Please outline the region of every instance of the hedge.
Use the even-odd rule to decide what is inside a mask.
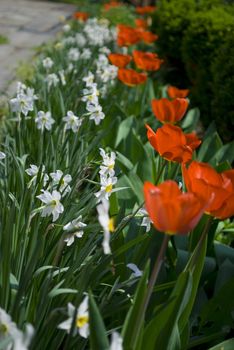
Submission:
[[[192,0],[183,0],[179,1],[173,0],[162,0],[158,5],[158,9],[153,22],[154,29],[159,35],[158,45],[162,56],[164,56],[166,64],[165,80],[170,83],[179,87],[191,87],[191,103],[200,107],[203,121],[206,127],[214,118],[217,125],[220,129],[223,140],[227,140],[231,138],[230,128],[227,123],[230,113],[230,103],[225,104],[221,102],[224,108],[218,108],[220,95],[219,89],[216,84],[220,82],[220,78],[216,78],[216,74],[220,74],[220,68],[216,70],[211,67],[215,59],[220,53],[221,46],[226,42],[225,38],[234,31],[234,7],[225,3],[221,0],[204,0],[200,1]],[[229,96],[230,91],[225,91],[224,84],[222,87],[222,95]],[[233,76],[233,69],[230,68],[231,62],[229,62],[228,70],[228,74]],[[226,65],[222,65],[222,74],[225,76]],[[230,39],[225,45],[231,44]],[[233,56],[228,60],[233,61]],[[233,52],[230,47],[230,52]]]

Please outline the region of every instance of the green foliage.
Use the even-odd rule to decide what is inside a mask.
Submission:
[[[220,133],[225,140],[230,139],[232,136],[231,131],[234,127],[234,104],[232,96],[232,91],[234,91],[234,37],[233,33],[226,36],[225,41],[215,52],[211,66],[211,73],[213,78],[212,83],[212,88],[213,98],[211,108],[214,119],[218,121],[218,125]]]
[[[193,0],[171,1],[164,0],[159,3],[159,8],[155,16],[153,25],[159,37],[158,44],[162,56],[165,56],[166,60],[164,75],[166,81],[179,87],[191,87],[191,92],[190,96],[192,105],[197,106],[201,109],[202,120],[207,127],[214,118],[218,128],[222,137],[225,141],[230,140],[231,136],[230,127],[230,123],[233,123],[233,104],[230,95],[233,88],[233,44],[234,18],[233,5],[229,5],[220,0],[214,1],[197,1]]]
[[[228,84],[227,88],[222,87],[222,82],[220,78],[216,78],[217,72],[221,71],[225,78],[229,73],[229,79],[233,79],[233,70],[232,73],[229,66],[226,71],[226,65],[216,66],[218,71],[212,70],[212,62],[219,57],[222,51],[222,46],[220,46],[225,40],[228,33],[234,33],[234,17],[227,12],[225,8],[217,7],[205,12],[201,12],[193,16],[193,20],[187,30],[183,39],[182,50],[183,59],[189,78],[192,83],[192,100],[195,105],[199,104],[201,108],[203,116],[203,122],[206,127],[209,123],[211,118],[215,119],[218,127],[226,139],[230,138],[230,134],[228,131],[230,127],[230,117],[233,112],[230,105],[225,104],[225,109],[219,110],[211,109],[213,98],[219,105],[219,92],[217,92],[217,79],[219,79],[219,89],[223,88],[225,96],[230,94],[230,85]],[[230,40],[226,47],[229,46],[229,53],[231,49]],[[216,90],[213,86],[214,80],[216,80]],[[233,62],[232,57],[229,61]]]
[[[119,23],[128,25],[133,26],[134,24],[134,15],[130,7],[124,6],[117,6],[119,7],[115,7],[111,8],[108,10],[103,9],[101,13],[105,18],[109,20],[111,24],[116,25]]]

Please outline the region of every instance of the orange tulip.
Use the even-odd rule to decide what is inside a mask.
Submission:
[[[116,53],[110,53],[108,57],[111,63],[119,68],[124,68],[129,64],[132,59],[133,58],[129,55],[127,55]]]
[[[155,186],[149,182],[144,183],[144,188],[145,206],[150,218],[157,230],[170,235],[179,234],[186,234],[196,226],[204,212],[206,206],[206,202],[202,200],[192,193],[182,193],[179,188],[177,182],[170,180],[168,180],[157,186]]]
[[[168,96],[172,99],[177,98],[184,98],[188,96],[189,92],[189,90],[187,89],[179,89],[173,86],[169,86],[167,89]]]
[[[131,87],[141,84],[143,84],[147,79],[147,75],[143,73],[139,73],[136,71],[132,69],[126,69],[122,68],[118,70],[118,79],[126,85],[130,86]]]
[[[224,200],[221,206],[218,210],[212,212],[212,215],[222,220],[228,218],[232,216],[234,216],[234,169],[233,169],[222,172],[222,174],[221,174],[224,179],[228,179],[231,181],[232,185],[232,191],[230,187],[230,192],[228,197]]]
[[[187,169],[186,166],[183,166],[183,176],[185,181],[186,187],[190,193],[192,192],[207,201],[210,201],[209,205],[206,210],[207,213],[213,216],[220,217],[220,218],[231,216],[228,214],[232,214],[233,208],[233,203],[229,202],[229,198],[233,198],[234,183],[234,179],[233,170],[224,172],[220,174],[213,168],[209,164],[201,162],[193,161]]]
[[[141,38],[137,29],[128,26],[122,25],[118,25],[117,44],[120,46],[129,46],[138,43],[141,39]]]
[[[136,27],[144,30],[145,29],[148,27],[147,21],[143,20],[145,19],[138,18],[136,20],[135,18],[135,23]]]
[[[151,13],[155,12],[156,8],[156,6],[144,6],[142,7],[136,7],[136,11],[137,13],[142,15]]]
[[[88,19],[89,15],[88,13],[84,12],[75,12],[73,16],[74,16],[74,18],[83,22],[84,22]]]
[[[112,8],[118,7],[123,5],[123,4],[117,1],[111,1],[108,3],[104,4],[104,9],[107,11],[111,9]]]
[[[159,69],[163,61],[164,60],[162,60],[158,58],[156,53],[146,52],[145,52],[134,50],[133,52],[133,56],[136,66],[141,69],[149,71],[155,71]]]
[[[155,132],[146,124],[147,132],[147,136],[150,143],[155,150],[164,158],[170,161],[181,163],[185,163],[190,162],[192,158],[193,150],[199,146],[201,142],[196,137],[195,134],[184,134],[181,128],[170,124],[165,124]],[[193,142],[190,141],[192,138]],[[197,139],[195,143],[195,138]]]
[[[163,98],[158,100],[153,98],[152,103],[152,108],[153,112],[157,119],[163,123],[175,123],[181,120],[183,117],[188,107],[189,103],[187,99],[181,98],[177,98],[174,100],[169,100],[165,98]]]
[[[158,35],[155,34],[149,31],[142,31],[140,34],[141,40],[146,43],[149,44],[153,43],[154,42],[159,39]]]

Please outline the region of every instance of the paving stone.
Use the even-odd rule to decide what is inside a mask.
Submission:
[[[20,61],[24,61],[32,57],[34,53],[33,49],[41,44],[49,41],[55,39],[55,33],[59,31],[62,26],[61,17],[69,18],[75,10],[75,6],[67,4],[33,0],[0,0],[0,33],[8,37],[10,43],[6,45],[0,45],[0,94],[15,91],[15,70]],[[11,80],[11,84],[7,90],[7,88]]]

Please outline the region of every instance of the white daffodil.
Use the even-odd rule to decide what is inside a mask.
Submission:
[[[42,64],[45,69],[49,70],[54,64],[53,60],[49,57],[46,57],[46,58],[42,60]]]
[[[19,93],[16,98],[11,99],[10,102],[11,108],[13,112],[23,113],[26,117],[29,111],[33,111],[33,100],[25,94],[23,93]]]
[[[59,324],[57,328],[67,331],[68,335],[70,333],[73,323],[74,317],[75,319],[75,325],[73,333],[73,337],[74,336],[78,333],[79,333],[81,337],[87,338],[89,335],[89,321],[88,300],[88,296],[86,296],[83,300],[78,309],[78,310],[70,303],[68,303],[68,314],[69,318],[65,321]]]
[[[29,188],[33,182],[35,184],[36,182],[39,170],[39,167],[35,165],[31,164],[30,166],[31,167],[25,170],[25,171],[28,175],[32,177],[32,178],[29,183]],[[45,186],[48,180],[49,180],[49,176],[43,172],[45,172],[45,167],[43,164],[41,171],[41,180],[43,177],[43,185]]]
[[[131,276],[136,277],[141,277],[143,272],[140,270],[139,269],[135,264],[131,263],[127,264],[127,267],[134,272],[132,274]]]
[[[77,44],[80,48],[84,47],[84,44],[85,46],[87,40],[86,39],[84,35],[80,33],[77,33],[75,37],[75,40]]]
[[[26,330],[25,334],[17,328],[16,324],[12,321],[11,317],[4,310],[0,308],[0,342],[8,339],[9,341],[4,348],[4,349],[8,350],[12,349],[17,350],[27,350],[29,347],[34,331],[33,327],[29,324],[26,325]]]
[[[108,55],[111,53],[111,50],[105,46],[104,46],[100,48],[99,51],[101,54]]]
[[[71,48],[68,52],[68,59],[71,61],[78,61],[79,57],[80,57],[80,53],[78,49],[76,48]]]
[[[53,73],[48,75],[47,76],[45,79],[45,80],[48,85],[48,88],[49,90],[52,86],[55,87],[59,84],[59,79],[57,75],[58,74]]]
[[[145,226],[146,228],[146,232],[149,232],[150,231],[152,222],[148,215],[148,214],[145,208],[141,208],[138,212],[137,216],[143,216],[142,223],[141,221],[141,226]]]
[[[114,227],[113,218],[112,220],[109,216],[109,201],[105,199],[103,199],[99,205],[97,207],[98,214],[98,218],[99,222],[103,229],[104,233],[104,238],[102,243],[104,254],[109,254],[111,253],[110,242],[110,232],[112,232],[114,231]]]
[[[66,116],[63,119],[64,122],[66,122],[65,126],[65,130],[69,130],[70,128],[75,134],[79,129],[82,124],[83,120],[83,119],[80,118],[74,115],[75,114],[71,111],[68,111]]]
[[[64,176],[63,172],[60,170],[56,170],[56,172],[50,173],[50,175],[53,181],[53,184],[57,186],[58,184],[59,186],[59,191],[64,195],[69,192],[71,191],[71,186],[70,188],[69,184],[72,180],[72,179],[71,175],[68,174]]]
[[[92,53],[90,49],[88,48],[84,48],[80,56],[81,59],[86,60],[90,59],[92,55]]]
[[[2,160],[6,158],[6,154],[5,153],[0,151],[0,160]]]
[[[88,87],[90,88],[88,90],[87,88],[82,90],[83,96],[81,99],[83,102],[87,102],[96,105],[94,104],[98,104],[99,89],[98,91],[97,86],[97,85],[98,84],[94,83]]]
[[[63,27],[63,31],[66,33],[70,31],[71,30],[71,26],[69,24],[65,24]]]
[[[113,332],[112,334],[110,348],[109,350],[123,350],[123,339],[119,333],[117,332]]]
[[[108,176],[112,177],[115,175],[115,171],[114,170],[116,154],[113,152],[110,153],[110,155],[107,153],[101,148],[100,149],[100,155],[102,156],[103,160],[103,162],[100,168],[99,174],[102,176]]]
[[[102,107],[98,104],[89,104],[91,103],[87,104],[86,108],[90,115],[89,118],[90,120],[94,120],[95,124],[95,125],[99,125],[102,119],[103,120],[105,118],[105,114],[102,111]]]
[[[94,77],[93,73],[92,73],[89,71],[87,76],[82,79],[86,84],[86,87],[92,87],[92,86],[94,82]]]
[[[108,200],[113,191],[113,187],[117,182],[117,177],[109,177],[109,178],[105,176],[102,176],[100,177],[101,181],[101,187],[100,191],[99,191],[94,195],[99,199],[97,200],[102,200],[104,197],[107,201]]]
[[[43,131],[45,130],[43,129],[51,130],[52,126],[55,122],[55,120],[51,117],[51,113],[49,112],[39,111],[36,118],[35,119],[36,125],[37,123],[37,128]]]
[[[66,81],[65,77],[64,70],[60,70],[58,73],[62,84],[64,87],[66,85]]]
[[[41,200],[44,204],[45,202],[45,207],[43,208],[41,216],[43,217],[50,216],[52,213],[53,218],[53,222],[57,220],[60,214],[63,213],[64,209],[64,208],[60,201],[61,197],[61,195],[58,191],[54,190],[51,194],[50,192],[46,190],[42,190],[43,193],[42,194],[37,196],[37,198]]]
[[[82,238],[84,231],[81,229],[87,226],[85,223],[81,222],[82,218],[82,216],[79,216],[79,217],[73,220],[64,226],[63,229],[65,231],[72,231],[76,230],[75,232],[69,233],[69,234],[64,240],[68,246],[72,245],[74,243],[75,237],[80,238]]]

